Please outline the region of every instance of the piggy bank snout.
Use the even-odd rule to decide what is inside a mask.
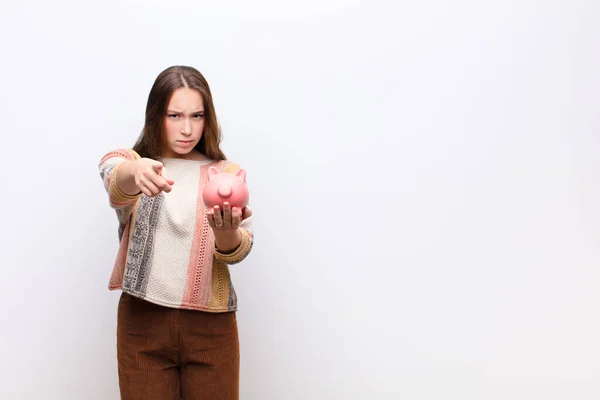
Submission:
[[[245,182],[245,171],[240,169],[234,174],[223,172],[219,172],[217,168],[211,166],[208,171],[208,181],[202,189],[202,195],[204,203],[207,207],[214,207],[216,206],[223,207],[226,202],[232,207],[244,208],[248,203],[249,197],[248,189]]]
[[[219,196],[226,198],[230,197],[232,193],[232,189],[230,185],[225,184],[219,186],[218,191]]]

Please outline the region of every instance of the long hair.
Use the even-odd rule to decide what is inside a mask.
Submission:
[[[210,158],[216,160],[225,160],[226,158],[220,147],[222,137],[220,127],[218,123],[209,85],[203,75],[193,67],[185,66],[172,66],[161,72],[156,79],[149,93],[146,109],[144,127],[133,149],[142,157],[157,159],[163,154],[165,144],[164,121],[170,99],[175,90],[181,88],[195,89],[199,92],[203,100],[205,120],[204,129],[200,140],[195,149]]]

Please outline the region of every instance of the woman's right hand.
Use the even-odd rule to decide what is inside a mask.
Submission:
[[[135,184],[140,191],[150,198],[158,195],[163,191],[167,193],[171,191],[174,181],[168,178],[165,173],[165,167],[161,162],[148,158],[141,158],[133,162],[133,176]]]

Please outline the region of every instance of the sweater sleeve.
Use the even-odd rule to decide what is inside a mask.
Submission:
[[[245,259],[249,254],[253,246],[254,242],[253,227],[252,216],[243,220],[240,225],[240,230],[242,238],[241,243],[232,253],[221,253],[215,246],[214,253],[216,258],[230,265],[239,263]],[[224,172],[230,173],[234,173],[241,167],[233,162],[228,162],[224,169]]]
[[[141,193],[132,196],[125,193],[119,188],[116,182],[116,178],[119,169],[122,164],[127,161],[134,161],[141,158],[136,152],[130,149],[117,149],[105,154],[101,159],[98,166],[100,175],[105,189],[108,195],[109,205],[117,211],[120,220],[124,221],[128,219],[137,201],[141,197]]]

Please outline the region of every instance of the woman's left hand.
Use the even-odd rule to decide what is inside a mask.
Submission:
[[[247,206],[242,209],[238,207],[232,208],[228,202],[224,202],[222,213],[219,206],[215,206],[207,210],[207,219],[210,227],[215,231],[236,231],[243,220],[248,218],[252,215],[252,211]]]

